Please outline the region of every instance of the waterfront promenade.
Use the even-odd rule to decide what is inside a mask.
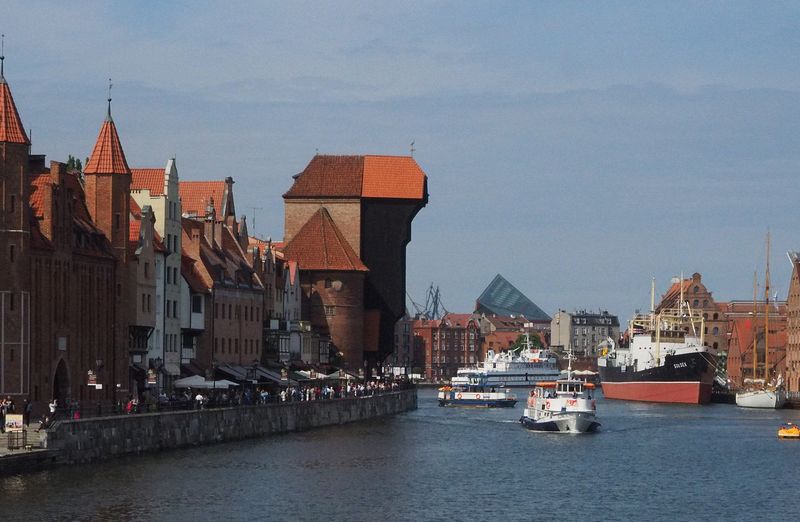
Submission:
[[[84,463],[121,456],[229,441],[367,420],[395,414],[414,409],[417,404],[417,392],[414,386],[372,392],[374,393],[337,398],[273,402],[257,405],[247,405],[178,411],[59,420],[40,433],[33,431],[30,435],[40,437],[33,450],[22,449],[12,452],[0,453],[0,474],[25,472],[24,461],[30,461],[32,469],[40,469],[45,452],[48,464]],[[4,466],[5,459],[13,456],[14,466]]]

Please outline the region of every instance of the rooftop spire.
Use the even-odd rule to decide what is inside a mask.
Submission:
[[[102,124],[96,143],[87,163],[84,168],[84,174],[131,174],[125,156],[113,119],[111,118],[110,107],[111,98],[110,93],[112,83],[109,78],[109,84],[108,111],[106,120]]]
[[[9,87],[3,76],[4,46],[4,35],[0,35],[0,142],[24,144],[31,144],[25,132],[18,113]]]
[[[107,114],[106,121],[113,122],[113,120],[111,114],[111,103],[112,99],[111,94],[111,90],[113,86],[112,80],[110,77],[108,80],[109,84],[108,85],[108,94],[107,103],[108,101]]]

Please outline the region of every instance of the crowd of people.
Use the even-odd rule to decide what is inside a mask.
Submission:
[[[158,395],[146,391],[138,397],[131,395],[124,400],[118,400],[111,410],[102,407],[98,403],[96,411],[92,408],[85,412],[88,416],[115,415],[129,415],[164,411],[274,404],[280,403],[365,397],[393,391],[411,386],[407,381],[368,380],[368,381],[317,382],[313,384],[299,384],[283,388],[275,387],[250,387],[223,389],[194,389],[177,390],[170,394],[163,392]],[[62,403],[55,399],[48,404],[48,411],[40,419],[40,430],[49,428],[56,420],[80,419],[84,415],[77,400],[67,400]],[[0,430],[4,430],[6,413],[23,413],[23,421],[26,426],[30,425],[32,405],[27,399],[19,412],[12,398],[0,399]]]

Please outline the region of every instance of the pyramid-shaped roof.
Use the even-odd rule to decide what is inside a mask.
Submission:
[[[524,315],[528,320],[543,321],[549,321],[550,317],[526,296],[498,273],[476,301],[476,313],[483,313],[510,316]]]
[[[109,113],[101,128],[94,148],[84,169],[84,174],[126,174],[131,175],[113,119],[111,117],[109,107]]]
[[[9,87],[1,73],[0,72],[0,142],[26,144],[30,143],[28,138],[25,132]]]
[[[296,260],[302,270],[359,271],[368,271],[368,269],[356,254],[334,222],[326,208],[321,207],[303,226],[289,243],[285,247],[284,252],[286,259]]]

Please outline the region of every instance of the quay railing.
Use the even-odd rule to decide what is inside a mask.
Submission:
[[[207,389],[198,390],[204,397],[202,401],[195,400],[196,392],[179,398],[136,403],[128,410],[127,403],[119,402],[111,407],[99,405],[85,408],[70,406],[56,409],[55,414],[42,416],[40,423],[44,424],[40,429],[49,429],[55,422],[81,419],[179,411],[184,411],[239,407],[264,406],[295,402],[326,401],[371,397],[416,388],[416,383],[397,382],[392,386],[382,389],[376,388],[347,392],[346,389],[334,390],[326,394],[322,393],[320,388],[299,386],[288,388],[285,394],[273,393],[263,396],[257,393],[249,397],[244,393],[231,395],[227,395],[224,390],[217,390],[215,395],[206,395]]]

